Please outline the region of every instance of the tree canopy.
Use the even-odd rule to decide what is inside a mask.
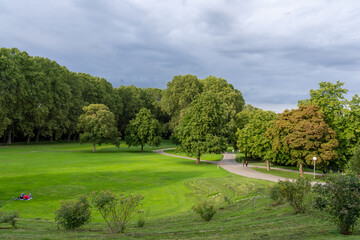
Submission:
[[[225,137],[226,131],[226,124],[228,119],[222,110],[222,104],[220,100],[211,94],[207,93],[201,94],[191,103],[187,112],[176,130],[176,136],[180,144],[181,150],[197,158],[196,164],[200,163],[200,158],[203,153],[218,153],[227,149],[227,141]]]
[[[338,146],[338,142],[335,137],[335,133],[325,122],[319,107],[315,105],[300,105],[298,109],[288,110],[278,116],[279,117],[268,130],[267,135],[272,144],[272,149],[275,154],[280,154],[287,155],[288,157],[287,163],[299,165],[300,173],[303,176],[302,166],[305,164],[309,165],[313,165],[313,157],[317,157],[316,165],[324,168],[328,165],[330,161],[337,158],[337,154],[334,149]]]
[[[78,127],[81,133],[80,136],[80,142],[89,142],[93,144],[93,152],[95,152],[95,148],[96,144],[100,145],[103,143],[111,143],[119,147],[120,143],[120,134],[117,129],[114,114],[110,112],[108,107],[102,104],[91,104],[83,109],[85,113],[80,116],[79,119]]]
[[[148,144],[154,146],[159,146],[161,142],[161,126],[158,120],[153,117],[150,110],[143,107],[130,122],[127,126],[126,131],[126,142],[129,146],[136,146],[141,145],[141,153],[143,150],[143,145]]]

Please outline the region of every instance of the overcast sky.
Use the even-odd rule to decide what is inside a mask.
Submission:
[[[310,89],[317,89],[320,81],[336,82],[338,80],[345,82],[345,88],[350,90],[348,97],[360,92],[360,1],[356,0],[255,0],[167,0],[0,0],[0,47],[16,47],[34,56],[47,57],[65,66],[71,71],[88,73],[95,76],[104,77],[116,87],[123,85],[134,85],[140,87],[149,87],[166,88],[166,83],[176,75],[194,74],[203,79],[210,75],[224,78],[243,93],[246,103],[268,110],[281,112],[286,108],[295,108],[298,100],[308,98]]]

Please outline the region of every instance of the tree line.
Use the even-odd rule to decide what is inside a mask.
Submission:
[[[351,100],[346,99],[345,95],[348,91],[342,82],[333,83],[321,82],[318,89],[310,91],[310,98],[298,101],[298,109],[286,110],[280,114],[246,105],[242,93],[224,79],[211,76],[201,79],[194,75],[178,75],[168,82],[165,89],[149,88],[141,88],[133,86],[121,86],[115,89],[106,79],[92,76],[88,74],[71,72],[66,68],[46,58],[29,56],[26,52],[16,49],[0,48],[0,72],[1,76],[0,89],[0,136],[9,144],[16,139],[37,142],[41,139],[55,140],[62,139],[77,139],[81,133],[84,139],[95,144],[102,142],[94,139],[95,135],[84,135],[87,125],[78,117],[93,107],[104,110],[104,106],[94,106],[90,108],[90,104],[104,104],[105,110],[114,114],[110,118],[119,134],[111,130],[115,146],[119,143],[120,136],[127,139],[130,145],[159,144],[159,137],[170,138],[179,145],[181,150],[197,158],[198,164],[203,153],[218,153],[226,150],[227,146],[231,144],[245,154],[245,158],[250,157],[267,161],[268,165],[272,162],[285,165],[297,165],[302,173],[302,167],[314,164],[313,157],[317,158],[316,165],[324,170],[343,168],[352,155],[360,139],[360,99],[358,95],[353,96]]]
[[[161,125],[160,135],[168,139],[175,131],[181,120],[188,109],[191,102],[202,94],[212,95],[224,103],[222,111],[227,115],[229,120],[234,118],[237,113],[241,111],[244,105],[244,100],[240,91],[236,89],[224,79],[211,76],[205,79],[198,79],[195,75],[176,76],[168,83],[166,89],[148,88],[141,88],[133,86],[122,86],[115,88],[104,78],[95,77],[85,73],[75,73],[47,58],[30,56],[27,52],[12,48],[0,48],[0,72],[1,76],[0,89],[0,136],[9,144],[15,141],[38,142],[42,140],[71,140],[78,139],[81,129],[79,125],[79,118],[84,112],[83,108],[92,104],[104,104],[114,116],[116,128],[124,139],[128,125],[142,109],[147,109]],[[228,135],[230,127],[235,127],[232,120],[226,126]]]
[[[360,139],[359,129],[360,119],[360,97],[356,94],[350,100],[346,99],[345,94],[349,91],[342,86],[345,84],[339,81],[335,83],[325,82],[319,83],[319,88],[315,90],[310,90],[310,98],[298,101],[298,109],[286,110],[280,114],[262,110],[248,105],[235,117],[238,123],[237,140],[237,146],[245,155],[245,157],[266,160],[269,168],[269,161],[283,165],[298,165],[302,174],[302,166],[311,166],[315,164],[321,169],[325,171],[331,170],[344,169],[346,164],[353,155],[356,148],[358,147]],[[316,163],[312,160],[316,156]]]
[[[41,139],[50,141],[62,139],[77,139],[79,135],[77,126],[79,117],[83,112],[82,108],[91,104],[105,104],[115,116],[117,129],[123,134],[129,122],[141,108],[148,108],[160,122],[164,123],[168,122],[168,116],[160,107],[160,102],[163,90],[154,88],[140,88],[133,86],[121,86],[115,89],[106,79],[92,76],[88,74],[71,72],[66,68],[47,58],[30,56],[24,51],[20,51],[15,48],[10,49],[0,48],[0,72],[1,76],[0,89],[0,136],[3,136],[3,140],[10,144],[15,140],[37,142]]]

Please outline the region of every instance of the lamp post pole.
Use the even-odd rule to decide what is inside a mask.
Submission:
[[[314,181],[315,179],[315,166],[317,158],[318,157],[313,157],[314,163]]]

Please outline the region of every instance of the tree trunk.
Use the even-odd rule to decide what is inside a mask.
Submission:
[[[27,144],[31,143],[30,142],[30,135],[28,135],[27,138]]]
[[[301,177],[305,178],[304,177],[304,175],[302,167],[302,163],[300,163],[299,168],[300,173]]]
[[[34,142],[38,143],[39,142],[40,130],[37,130],[36,137],[36,141]]]
[[[199,153],[196,160],[196,164],[200,164],[200,160],[201,154]]]
[[[270,171],[270,164],[269,160],[266,160],[267,167],[267,171]]]
[[[95,145],[97,144],[93,144],[93,152],[95,152]]]
[[[74,143],[77,139],[77,134],[74,134],[73,142],[74,140]]]
[[[12,143],[11,139],[12,141],[12,130],[11,128],[8,132],[7,144],[11,144]]]
[[[50,143],[53,143],[53,134],[51,134],[50,139]]]
[[[141,145],[141,152],[143,152],[143,145]]]
[[[68,142],[72,141],[71,140],[71,135],[69,131],[68,136]]]
[[[3,137],[3,142],[5,143],[7,139],[7,134],[4,134]]]

